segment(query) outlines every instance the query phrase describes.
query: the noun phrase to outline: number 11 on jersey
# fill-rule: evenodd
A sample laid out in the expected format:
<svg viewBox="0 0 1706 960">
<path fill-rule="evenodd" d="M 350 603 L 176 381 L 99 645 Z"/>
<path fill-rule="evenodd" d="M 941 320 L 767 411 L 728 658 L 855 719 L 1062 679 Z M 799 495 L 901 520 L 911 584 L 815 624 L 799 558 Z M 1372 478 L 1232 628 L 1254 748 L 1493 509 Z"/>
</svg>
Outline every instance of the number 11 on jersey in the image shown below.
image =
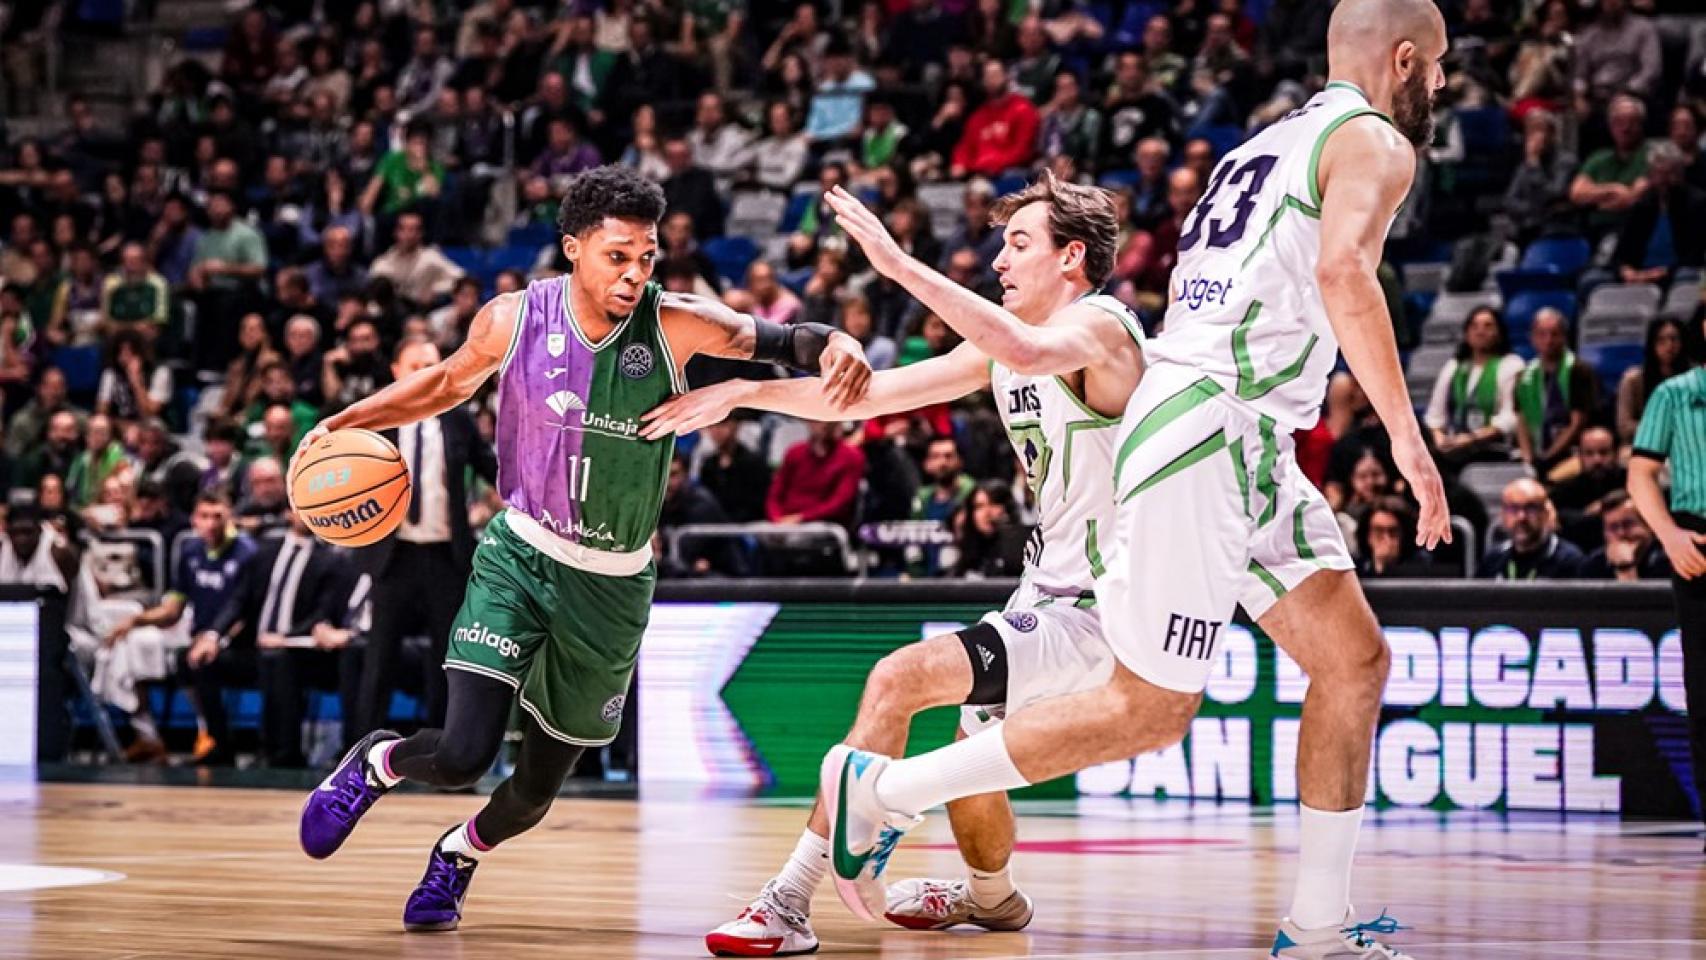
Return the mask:
<svg viewBox="0 0 1706 960">
<path fill-rule="evenodd" d="M 570 498 L 584 503 L 587 498 L 590 487 L 590 477 L 592 469 L 591 458 L 577 455 L 567 456 L 568 488 Z"/>
</svg>

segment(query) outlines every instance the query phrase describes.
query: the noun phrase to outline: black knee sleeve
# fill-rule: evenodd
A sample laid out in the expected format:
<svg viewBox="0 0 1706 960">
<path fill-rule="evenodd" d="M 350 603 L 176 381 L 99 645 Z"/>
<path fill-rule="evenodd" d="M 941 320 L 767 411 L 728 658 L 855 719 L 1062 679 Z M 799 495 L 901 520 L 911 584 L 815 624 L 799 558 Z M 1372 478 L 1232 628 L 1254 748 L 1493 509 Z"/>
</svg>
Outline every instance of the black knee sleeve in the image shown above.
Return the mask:
<svg viewBox="0 0 1706 960">
<path fill-rule="evenodd" d="M 1009 674 L 1007 651 L 1002 636 L 994 626 L 986 622 L 980 622 L 956 634 L 965 648 L 973 676 L 971 691 L 965 701 L 967 705 L 982 706 L 1005 704 L 1008 696 Z"/>
</svg>

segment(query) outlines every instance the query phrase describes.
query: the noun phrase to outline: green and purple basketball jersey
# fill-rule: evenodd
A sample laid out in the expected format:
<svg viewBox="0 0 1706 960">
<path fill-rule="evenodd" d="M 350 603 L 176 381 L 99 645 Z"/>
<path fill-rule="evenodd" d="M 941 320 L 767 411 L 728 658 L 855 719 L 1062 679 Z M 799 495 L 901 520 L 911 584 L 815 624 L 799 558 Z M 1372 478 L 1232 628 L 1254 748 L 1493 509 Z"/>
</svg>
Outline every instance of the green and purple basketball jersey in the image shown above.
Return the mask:
<svg viewBox="0 0 1706 960">
<path fill-rule="evenodd" d="M 674 446 L 673 437 L 648 442 L 640 437 L 640 416 L 683 388 L 659 322 L 660 286 L 648 283 L 635 310 L 596 345 L 589 341 L 571 313 L 567 277 L 530 283 L 499 377 L 497 426 L 499 490 L 510 509 L 487 525 L 476 553 L 464 602 L 453 625 L 445 666 L 494 678 L 516 688 L 521 706 L 550 736 L 589 747 L 610 742 L 619 729 L 626 692 L 649 616 L 654 580 L 649 544 L 657 525 Z"/>
<path fill-rule="evenodd" d="M 510 508 L 535 520 L 553 535 L 588 549 L 626 554 L 646 549 L 657 526 L 674 445 L 672 437 L 649 442 L 640 436 L 641 416 L 684 388 L 660 325 L 661 286 L 648 282 L 634 311 L 598 343 L 592 344 L 573 315 L 566 276 L 530 284 L 499 376 L 496 442 L 499 461 L 499 492 Z"/>
</svg>

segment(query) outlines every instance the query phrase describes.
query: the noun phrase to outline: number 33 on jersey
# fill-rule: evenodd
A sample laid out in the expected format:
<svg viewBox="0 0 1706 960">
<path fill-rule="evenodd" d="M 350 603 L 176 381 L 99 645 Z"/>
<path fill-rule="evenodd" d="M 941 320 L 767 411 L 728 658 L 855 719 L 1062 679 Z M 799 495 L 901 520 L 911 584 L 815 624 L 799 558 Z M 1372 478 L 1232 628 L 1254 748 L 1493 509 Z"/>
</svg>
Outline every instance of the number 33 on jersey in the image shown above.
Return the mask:
<svg viewBox="0 0 1706 960">
<path fill-rule="evenodd" d="M 1147 344 L 1150 362 L 1173 362 L 1193 366 L 1219 383 L 1227 393 L 1291 429 L 1305 429 L 1316 422 L 1327 379 L 1336 361 L 1337 348 L 1317 286 L 1312 281 L 1319 254 L 1321 200 L 1317 172 L 1321 149 L 1332 132 L 1354 117 L 1379 114 L 1355 86 L 1334 82 L 1304 105 L 1225 156 L 1215 168 L 1203 196 L 1183 221 L 1164 334 Z"/>
</svg>

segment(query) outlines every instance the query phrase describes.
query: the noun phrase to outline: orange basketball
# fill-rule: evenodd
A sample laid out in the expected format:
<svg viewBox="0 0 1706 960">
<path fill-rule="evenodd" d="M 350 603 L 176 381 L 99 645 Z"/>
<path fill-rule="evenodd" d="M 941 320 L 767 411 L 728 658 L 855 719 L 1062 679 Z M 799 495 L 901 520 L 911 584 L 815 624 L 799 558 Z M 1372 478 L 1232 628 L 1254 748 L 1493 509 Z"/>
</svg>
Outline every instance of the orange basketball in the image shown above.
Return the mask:
<svg viewBox="0 0 1706 960">
<path fill-rule="evenodd" d="M 392 533 L 405 518 L 412 489 L 408 469 L 396 447 L 378 433 L 362 429 L 341 429 L 320 438 L 300 454 L 289 481 L 292 504 L 310 530 L 323 541 L 340 546 L 357 547 L 373 544 Z"/>
</svg>

